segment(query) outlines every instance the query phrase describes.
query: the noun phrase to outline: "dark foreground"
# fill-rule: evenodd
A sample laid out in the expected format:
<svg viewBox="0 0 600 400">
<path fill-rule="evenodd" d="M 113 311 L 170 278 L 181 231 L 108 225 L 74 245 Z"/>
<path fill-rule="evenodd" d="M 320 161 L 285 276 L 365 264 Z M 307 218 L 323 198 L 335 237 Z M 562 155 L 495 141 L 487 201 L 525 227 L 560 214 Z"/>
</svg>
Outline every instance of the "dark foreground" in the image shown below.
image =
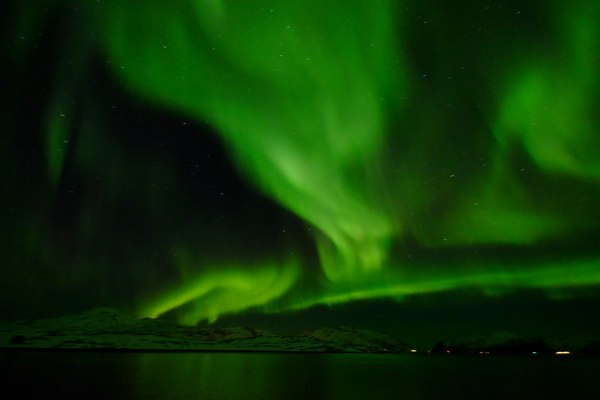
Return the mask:
<svg viewBox="0 0 600 400">
<path fill-rule="evenodd" d="M 14 390 L 18 398 L 66 399 L 70 398 L 139 399 L 338 399 L 537 399 L 600 399 L 600 359 L 580 356 L 556 357 L 438 355 L 384 354 L 303 354 L 268 353 L 111 353 L 11 351 L 0 353 L 0 381 L 4 394 Z"/>
</svg>

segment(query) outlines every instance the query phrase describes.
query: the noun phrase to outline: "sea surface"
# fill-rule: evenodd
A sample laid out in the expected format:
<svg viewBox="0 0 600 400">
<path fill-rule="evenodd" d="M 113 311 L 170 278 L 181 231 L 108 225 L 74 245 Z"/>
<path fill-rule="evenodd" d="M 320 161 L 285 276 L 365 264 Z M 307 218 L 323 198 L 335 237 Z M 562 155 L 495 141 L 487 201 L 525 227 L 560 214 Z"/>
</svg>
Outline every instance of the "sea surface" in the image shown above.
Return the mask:
<svg viewBox="0 0 600 400">
<path fill-rule="evenodd" d="M 600 399 L 600 359 L 574 356 L 556 357 L 514 357 L 435 355 L 415 355 L 238 353 L 143 353 L 44 352 L 0 352 L 0 381 L 3 393 L 17 393 L 3 398 L 72 399 L 246 399 L 455 399 Z"/>
</svg>

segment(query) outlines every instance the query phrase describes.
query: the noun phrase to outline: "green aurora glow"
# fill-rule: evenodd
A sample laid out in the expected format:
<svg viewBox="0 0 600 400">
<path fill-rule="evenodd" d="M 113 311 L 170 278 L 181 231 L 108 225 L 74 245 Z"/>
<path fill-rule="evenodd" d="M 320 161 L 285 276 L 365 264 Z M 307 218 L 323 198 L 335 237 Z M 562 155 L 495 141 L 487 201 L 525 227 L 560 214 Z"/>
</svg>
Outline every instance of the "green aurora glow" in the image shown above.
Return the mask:
<svg viewBox="0 0 600 400">
<path fill-rule="evenodd" d="M 600 3 L 587 1 L 507 3 L 504 7 L 474 3 L 459 16 L 436 2 L 337 0 L 255 0 L 129 1 L 105 0 L 101 2 L 54 1 L 54 7 L 76 8 L 59 48 L 53 84 L 44 107 L 46 197 L 58 199 L 65 173 L 97 180 L 108 192 L 85 191 L 71 230 L 91 252 L 123 250 L 120 266 L 129 263 L 137 282 L 131 299 L 140 315 L 153 317 L 171 312 L 188 324 L 254 308 L 267 312 L 281 312 L 366 299 L 395 298 L 476 287 L 490 297 L 521 289 L 542 289 L 551 296 L 576 295 L 575 289 L 600 285 L 600 257 L 597 240 L 600 213 L 600 158 L 598 66 Z M 310 230 L 319 260 L 310 257 L 311 250 L 293 240 L 281 246 L 257 237 L 261 250 L 250 256 L 236 240 L 235 230 L 214 222 L 191 223 L 160 240 L 164 210 L 185 206 L 186 189 L 179 187 L 173 158 L 138 152 L 105 134 L 121 128 L 98 110 L 113 101 L 90 93 L 89 70 L 100 59 L 115 81 L 132 96 L 180 118 L 207 125 L 220 136 L 237 171 L 260 192 L 299 218 Z M 111 264 L 119 255 L 76 261 L 53 250 L 53 242 L 35 229 L 50 217 L 34 211 L 30 224 L 13 222 L 13 235 L 26 242 L 13 260 L 17 270 L 33 250 L 48 266 L 67 261 L 77 265 L 62 291 L 87 280 L 99 266 Z M 138 209 L 141 204 L 160 245 L 98 245 L 110 232 L 102 227 L 102 210 Z M 48 23 L 31 2 L 23 1 L 13 30 L 27 39 Z M 14 58 L 24 66 L 33 55 L 25 40 L 15 40 Z M 213 249 L 193 236 L 201 232 L 222 247 Z M 172 195 L 158 194 L 153 187 L 170 188 Z M 145 188 L 135 192 L 132 181 Z M 170 276 L 162 282 L 165 268 Z"/>
</svg>

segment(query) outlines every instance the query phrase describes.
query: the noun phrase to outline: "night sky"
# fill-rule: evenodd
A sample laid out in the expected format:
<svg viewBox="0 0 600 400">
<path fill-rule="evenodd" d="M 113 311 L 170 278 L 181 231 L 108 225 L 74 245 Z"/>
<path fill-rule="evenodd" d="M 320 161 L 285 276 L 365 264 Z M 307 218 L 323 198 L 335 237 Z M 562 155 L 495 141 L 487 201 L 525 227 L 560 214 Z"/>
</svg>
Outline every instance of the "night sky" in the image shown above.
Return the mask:
<svg viewBox="0 0 600 400">
<path fill-rule="evenodd" d="M 594 316 L 600 305 L 600 107 L 600 3 L 586 0 L 564 1 L 223 0 L 125 1 L 26 0 L 10 2 L 2 14 L 1 169 L 3 183 L 0 199 L 0 319 L 48 317 L 104 305 L 145 317 L 163 316 L 187 324 L 242 324 L 282 331 L 351 324 L 395 334 L 417 344 L 445 338 L 505 331 L 541 335 L 599 336 L 600 322 Z"/>
</svg>

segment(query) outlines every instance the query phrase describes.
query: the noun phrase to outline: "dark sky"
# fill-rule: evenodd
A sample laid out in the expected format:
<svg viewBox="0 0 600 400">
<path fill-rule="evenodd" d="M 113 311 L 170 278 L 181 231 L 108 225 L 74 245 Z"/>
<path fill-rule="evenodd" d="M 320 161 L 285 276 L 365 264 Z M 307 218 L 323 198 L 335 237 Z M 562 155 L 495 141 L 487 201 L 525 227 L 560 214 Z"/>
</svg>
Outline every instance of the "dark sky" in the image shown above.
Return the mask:
<svg viewBox="0 0 600 400">
<path fill-rule="evenodd" d="M 600 160 L 598 59 L 600 6 L 584 2 L 375 1 L 289 2 L 262 0 L 251 6 L 243 2 L 176 1 L 171 3 L 109 0 L 92 5 L 56 0 L 41 5 L 32 1 L 14 1 L 3 14 L 2 137 L 1 249 L 0 319 L 35 318 L 107 306 L 144 316 L 164 316 L 188 323 L 241 324 L 291 332 L 326 325 L 351 325 L 394 333 L 417 345 L 427 345 L 440 338 L 508 331 L 527 334 L 598 336 L 600 325 L 592 316 L 600 304 L 599 201 Z"/>
</svg>

